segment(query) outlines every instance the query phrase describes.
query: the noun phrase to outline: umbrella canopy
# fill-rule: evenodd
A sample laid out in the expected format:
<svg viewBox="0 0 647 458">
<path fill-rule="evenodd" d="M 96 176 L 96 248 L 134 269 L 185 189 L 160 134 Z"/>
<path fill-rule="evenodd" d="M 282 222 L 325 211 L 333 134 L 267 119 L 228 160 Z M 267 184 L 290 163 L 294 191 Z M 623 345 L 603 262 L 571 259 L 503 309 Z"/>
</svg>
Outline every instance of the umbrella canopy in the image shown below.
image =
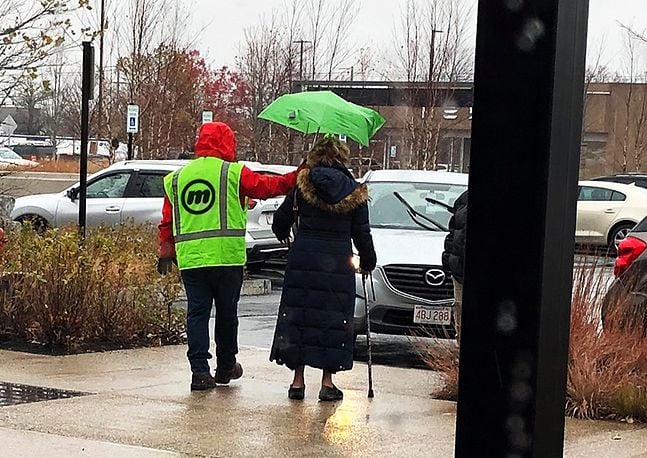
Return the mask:
<svg viewBox="0 0 647 458">
<path fill-rule="evenodd" d="M 374 110 L 351 103 L 330 91 L 311 91 L 284 95 L 278 98 L 260 113 L 259 118 L 274 122 L 305 134 L 315 134 L 320 133 L 345 135 L 363 145 L 368 146 L 370 140 L 385 123 L 384 118 Z"/>
</svg>

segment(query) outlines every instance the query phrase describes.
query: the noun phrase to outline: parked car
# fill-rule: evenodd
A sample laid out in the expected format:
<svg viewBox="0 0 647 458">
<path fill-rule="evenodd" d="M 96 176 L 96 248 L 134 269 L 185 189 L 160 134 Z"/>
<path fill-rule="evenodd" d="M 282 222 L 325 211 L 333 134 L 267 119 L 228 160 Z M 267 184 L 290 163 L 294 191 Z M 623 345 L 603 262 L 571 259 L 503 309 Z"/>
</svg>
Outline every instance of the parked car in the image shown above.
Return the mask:
<svg viewBox="0 0 647 458">
<path fill-rule="evenodd" d="M 647 336 L 647 219 L 645 217 L 619 245 L 614 271 L 615 278 L 603 300 L 602 307 L 602 319 L 604 328 L 608 328 L 611 323 L 619 324 L 624 326 L 637 324 L 643 326 L 643 331 Z M 611 312 L 619 313 L 610 320 Z"/>
<path fill-rule="evenodd" d="M 592 181 L 597 181 L 612 182 L 626 184 L 634 184 L 639 187 L 643 188 L 647 188 L 647 174 L 639 173 L 626 173 L 624 174 L 618 174 L 593 178 Z"/>
<path fill-rule="evenodd" d="M 38 167 L 40 164 L 36 162 L 24 159 L 16 153 L 11 149 L 6 147 L 0 147 L 0 170 L 4 170 L 26 168 L 31 168 Z"/>
<path fill-rule="evenodd" d="M 88 226 L 113 225 L 129 222 L 157 225 L 160 221 L 164 195 L 163 178 L 169 173 L 185 165 L 188 161 L 141 161 L 137 160 L 118 163 L 89 177 L 87 191 L 87 216 Z M 75 184 L 61 193 L 34 195 L 16 199 L 11 218 L 19 222 L 30 221 L 36 228 L 57 227 L 76 224 L 78 220 L 78 203 L 79 185 Z M 246 237 L 249 263 L 256 263 L 284 252 L 287 248 L 276 240 L 271 230 L 271 225 L 274 212 L 281 204 L 282 198 L 264 200 L 250 200 L 248 204 L 248 223 Z M 288 173 L 296 168 L 290 166 L 266 165 L 254 162 L 244 162 L 250 169 L 260 173 L 274 175 Z"/>
<path fill-rule="evenodd" d="M 464 174 L 430 171 L 383 170 L 369 172 L 364 179 L 369 188 L 370 198 L 369 207 L 371 227 L 379 265 L 373 273 L 373 282 L 368 284 L 368 295 L 372 302 L 370 312 L 372 332 L 392 334 L 408 334 L 420 331 L 441 337 L 453 337 L 453 285 L 450 273 L 442 268 L 442 256 L 447 229 L 451 214 L 445 206 L 452 206 L 454 202 L 467 188 L 468 176 Z M 355 329 L 356 334 L 364 334 L 366 322 L 364 296 L 361 277 L 358 273 L 356 286 Z"/>
<path fill-rule="evenodd" d="M 577 208 L 576 240 L 579 244 L 599 246 L 606 246 L 613 250 L 617 248 L 619 244 L 635 226 L 639 222 L 647 215 L 647 190 L 633 185 L 609 182 L 595 181 L 581 181 L 579 187 L 579 194 Z"/>
</svg>

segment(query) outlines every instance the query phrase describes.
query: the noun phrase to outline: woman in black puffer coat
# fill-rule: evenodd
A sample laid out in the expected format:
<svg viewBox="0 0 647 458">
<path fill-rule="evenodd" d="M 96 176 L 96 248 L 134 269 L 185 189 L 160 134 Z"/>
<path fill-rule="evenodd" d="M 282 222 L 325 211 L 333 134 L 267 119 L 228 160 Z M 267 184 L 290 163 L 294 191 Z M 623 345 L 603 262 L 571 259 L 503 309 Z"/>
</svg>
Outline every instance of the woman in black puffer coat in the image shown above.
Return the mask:
<svg viewBox="0 0 647 458">
<path fill-rule="evenodd" d="M 347 169 L 348 148 L 333 137 L 326 137 L 318 142 L 308 156 L 307 167 L 299 173 L 295 190 L 288 196 L 275 214 L 272 229 L 279 240 L 287 240 L 296 217 L 298 221 L 295 240 L 289 254 L 277 324 L 270 359 L 286 366 L 295 372 L 288 394 L 291 399 L 303 399 L 305 390 L 304 365 L 324 370 L 319 398 L 325 401 L 341 400 L 344 394 L 333 384 L 332 375 L 337 372 L 351 369 L 353 365 L 355 286 L 355 269 L 352 262 L 352 240 L 360 256 L 360 268 L 367 273 L 376 267 L 376 257 L 370 230 L 367 204 L 368 191 L 366 186 L 358 184 Z"/>
</svg>

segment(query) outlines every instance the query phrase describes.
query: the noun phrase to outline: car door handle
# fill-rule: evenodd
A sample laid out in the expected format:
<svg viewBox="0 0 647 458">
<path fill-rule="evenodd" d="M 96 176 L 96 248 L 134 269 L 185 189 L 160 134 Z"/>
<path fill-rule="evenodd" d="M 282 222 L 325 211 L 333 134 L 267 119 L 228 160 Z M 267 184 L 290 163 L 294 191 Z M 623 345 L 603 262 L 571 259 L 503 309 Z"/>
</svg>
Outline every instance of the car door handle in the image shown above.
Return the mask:
<svg viewBox="0 0 647 458">
<path fill-rule="evenodd" d="M 121 210 L 121 208 L 117 206 L 110 206 L 105 208 L 105 212 L 108 213 L 119 213 Z"/>
<path fill-rule="evenodd" d="M 616 213 L 616 210 L 614 209 L 608 209 L 604 210 L 604 213 L 608 214 L 612 214 Z"/>
</svg>

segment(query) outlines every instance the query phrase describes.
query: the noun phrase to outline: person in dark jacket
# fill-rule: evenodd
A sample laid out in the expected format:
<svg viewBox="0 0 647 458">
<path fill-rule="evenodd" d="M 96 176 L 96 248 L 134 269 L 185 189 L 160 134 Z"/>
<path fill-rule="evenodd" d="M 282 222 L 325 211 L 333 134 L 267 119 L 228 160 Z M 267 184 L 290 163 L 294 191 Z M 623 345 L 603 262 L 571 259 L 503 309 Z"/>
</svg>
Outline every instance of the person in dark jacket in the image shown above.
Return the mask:
<svg viewBox="0 0 647 458">
<path fill-rule="evenodd" d="M 452 276 L 454 287 L 455 306 L 454 307 L 454 320 L 457 339 L 460 341 L 460 333 L 462 306 L 463 287 L 464 279 L 464 267 L 466 232 L 468 194 L 466 190 L 455 202 L 453 207 L 452 216 L 449 223 L 449 233 L 446 237 L 442 259 L 444 269 L 450 272 Z"/>
<path fill-rule="evenodd" d="M 323 370 L 322 385 L 318 398 L 323 401 L 343 400 L 343 393 L 333 383 L 332 375 L 339 371 L 350 370 L 353 365 L 354 335 L 355 275 L 353 264 L 353 242 L 359 254 L 361 270 L 366 273 L 374 270 L 377 261 L 369 224 L 367 187 L 356 182 L 346 166 L 349 154 L 347 147 L 334 137 L 326 137 L 317 143 L 307 157 L 308 167 L 299 172 L 296 188 L 285 200 L 274 216 L 273 231 L 279 240 L 287 240 L 296 221 L 296 235 L 288 259 L 277 323 L 270 359 L 294 371 L 294 378 L 288 393 L 290 399 L 303 399 L 305 394 L 304 367 L 309 366 Z"/>
</svg>

